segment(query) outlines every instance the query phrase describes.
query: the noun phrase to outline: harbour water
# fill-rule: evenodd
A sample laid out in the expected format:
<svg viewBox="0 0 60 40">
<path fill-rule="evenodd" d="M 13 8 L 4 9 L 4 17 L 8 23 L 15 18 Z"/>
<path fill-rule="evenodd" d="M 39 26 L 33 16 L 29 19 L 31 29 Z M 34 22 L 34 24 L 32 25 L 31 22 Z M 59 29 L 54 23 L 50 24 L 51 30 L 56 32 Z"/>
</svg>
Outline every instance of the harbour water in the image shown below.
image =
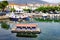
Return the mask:
<svg viewBox="0 0 60 40">
<path fill-rule="evenodd" d="M 60 40 L 60 22 L 27 22 L 28 23 L 35 23 L 39 25 L 37 26 L 41 29 L 41 33 L 36 36 L 38 37 L 35 38 L 30 37 L 32 38 L 29 37 L 18 37 L 17 38 L 16 33 L 11 33 L 11 28 L 16 26 L 15 25 L 16 23 L 20 23 L 19 22 L 15 22 L 11 23 L 12 22 L 5 22 L 10 25 L 10 28 L 9 29 L 5 29 L 0 26 L 0 40 Z M 23 21 L 22 23 L 24 23 Z M 1 24 L 1 23 L 0 22 L 0 24 Z M 26 22 L 25 22 L 25 23 L 26 23 Z"/>
</svg>

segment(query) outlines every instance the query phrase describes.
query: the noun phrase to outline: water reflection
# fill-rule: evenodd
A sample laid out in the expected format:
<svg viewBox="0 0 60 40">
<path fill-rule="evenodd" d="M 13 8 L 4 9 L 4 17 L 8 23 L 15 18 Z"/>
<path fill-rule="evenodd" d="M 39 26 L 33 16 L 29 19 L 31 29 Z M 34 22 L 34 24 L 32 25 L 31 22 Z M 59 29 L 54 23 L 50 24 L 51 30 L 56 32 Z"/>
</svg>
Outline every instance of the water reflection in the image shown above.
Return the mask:
<svg viewBox="0 0 60 40">
<path fill-rule="evenodd" d="M 43 18 L 34 18 L 34 20 L 41 22 L 60 22 L 60 19 L 55 19 Z"/>
<path fill-rule="evenodd" d="M 11 26 L 8 28 L 9 30 L 2 30 L 5 28 L 1 29 L 3 28 L 0 28 L 0 40 L 60 40 L 60 22 L 48 22 L 50 21 L 46 22 L 36 22 L 34 21 L 32 22 L 38 24 L 39 28 L 41 29 L 42 33 L 37 35 L 37 37 L 28 37 L 30 38 L 26 37 L 23 37 L 19 34 L 21 33 L 17 33 L 15 34 L 11 33 L 11 30 L 12 29 L 9 28 L 15 27 L 15 24 L 20 23 L 33 23 L 31 22 L 25 22 L 27 21 L 23 22 L 11 22 L 7 21 L 9 22 L 4 22 L 9 25 Z M 34 36 L 35 36 L 35 35 L 34 34 Z"/>
<path fill-rule="evenodd" d="M 16 37 L 27 37 L 32 38 L 36 38 L 38 36 L 36 34 L 28 33 L 18 33 L 17 32 Z"/>
<path fill-rule="evenodd" d="M 1 28 L 8 30 L 10 27 L 9 25 L 3 22 L 1 24 Z"/>
</svg>

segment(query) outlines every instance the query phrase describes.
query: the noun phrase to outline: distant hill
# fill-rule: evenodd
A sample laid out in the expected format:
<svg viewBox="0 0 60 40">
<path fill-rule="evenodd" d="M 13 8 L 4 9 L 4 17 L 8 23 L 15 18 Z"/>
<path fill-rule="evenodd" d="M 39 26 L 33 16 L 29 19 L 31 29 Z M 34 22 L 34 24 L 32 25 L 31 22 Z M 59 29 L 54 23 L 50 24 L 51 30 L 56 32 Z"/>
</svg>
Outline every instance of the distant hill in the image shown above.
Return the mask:
<svg viewBox="0 0 60 40">
<path fill-rule="evenodd" d="M 12 0 L 14 1 L 10 0 L 9 3 L 12 2 L 19 4 L 22 3 L 24 4 L 29 3 L 41 3 L 39 4 L 49 3 L 41 0 Z"/>
</svg>

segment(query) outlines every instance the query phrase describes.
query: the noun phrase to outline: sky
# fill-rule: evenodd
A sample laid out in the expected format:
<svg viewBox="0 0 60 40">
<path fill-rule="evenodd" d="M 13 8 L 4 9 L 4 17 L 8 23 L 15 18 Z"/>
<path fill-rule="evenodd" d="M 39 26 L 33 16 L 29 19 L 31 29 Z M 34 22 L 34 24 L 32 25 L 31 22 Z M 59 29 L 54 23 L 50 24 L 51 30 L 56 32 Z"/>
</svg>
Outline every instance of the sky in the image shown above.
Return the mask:
<svg viewBox="0 0 60 40">
<path fill-rule="evenodd" d="M 59 3 L 60 1 L 60 0 L 42 0 L 50 3 Z"/>
<path fill-rule="evenodd" d="M 41 0 L 44 1 L 51 3 L 59 3 L 60 1 L 60 0 Z M 3 0 L 0 0 L 1 1 Z M 14 0 L 12 0 L 12 1 L 13 1 Z"/>
</svg>

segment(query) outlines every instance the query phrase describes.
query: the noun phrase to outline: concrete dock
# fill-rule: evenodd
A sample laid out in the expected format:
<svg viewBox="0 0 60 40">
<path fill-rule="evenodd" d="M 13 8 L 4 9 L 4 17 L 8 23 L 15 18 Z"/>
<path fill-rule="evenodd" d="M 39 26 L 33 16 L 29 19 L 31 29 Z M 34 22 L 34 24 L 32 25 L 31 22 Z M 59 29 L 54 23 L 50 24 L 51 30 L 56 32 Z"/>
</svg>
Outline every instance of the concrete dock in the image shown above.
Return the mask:
<svg viewBox="0 0 60 40">
<path fill-rule="evenodd" d="M 6 16 L 0 16 L 0 20 L 3 19 L 8 19 L 10 17 Z"/>
</svg>

